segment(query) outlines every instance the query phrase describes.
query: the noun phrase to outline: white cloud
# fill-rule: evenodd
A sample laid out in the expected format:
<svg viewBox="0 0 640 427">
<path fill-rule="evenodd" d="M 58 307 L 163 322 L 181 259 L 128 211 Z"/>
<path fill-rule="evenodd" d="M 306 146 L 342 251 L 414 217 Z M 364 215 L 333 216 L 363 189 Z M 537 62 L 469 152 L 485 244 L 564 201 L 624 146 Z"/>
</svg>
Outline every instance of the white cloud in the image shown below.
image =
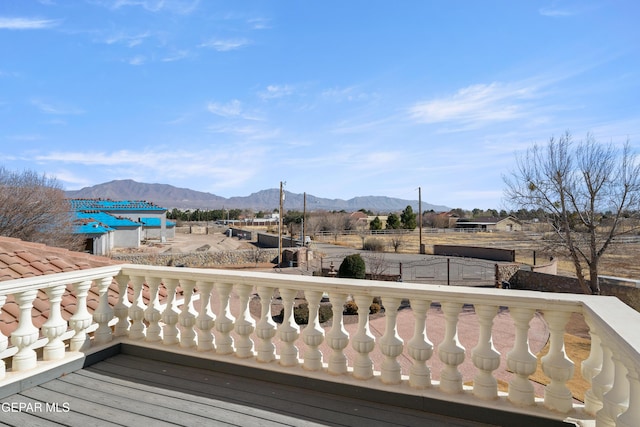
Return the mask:
<svg viewBox="0 0 640 427">
<path fill-rule="evenodd" d="M 75 115 L 84 114 L 84 110 L 78 108 L 65 105 L 58 104 L 54 104 L 44 101 L 40 99 L 31 99 L 31 104 L 38 108 L 42 112 L 47 114 L 62 115 Z"/>
<path fill-rule="evenodd" d="M 131 65 L 137 66 L 142 65 L 146 62 L 146 57 L 141 55 L 137 55 L 129 59 L 127 62 Z"/>
<path fill-rule="evenodd" d="M 149 38 L 152 34 L 148 31 L 143 33 L 132 35 L 122 33 L 118 33 L 110 36 L 106 38 L 105 43 L 110 45 L 113 44 L 123 44 L 129 47 L 134 47 L 139 45 L 143 43 L 145 39 Z"/>
<path fill-rule="evenodd" d="M 184 15 L 192 13 L 197 7 L 200 1 L 201 0 L 117 0 L 113 1 L 103 1 L 102 4 L 112 9 L 118 9 L 122 7 L 133 6 L 139 6 L 150 12 L 162 12 L 164 11 Z"/>
<path fill-rule="evenodd" d="M 208 103 L 207 110 L 212 113 L 224 117 L 236 117 L 241 115 L 242 111 L 242 105 L 240 101 L 235 99 L 227 103 L 223 104 L 212 102 Z"/>
<path fill-rule="evenodd" d="M 409 114 L 416 121 L 424 123 L 435 123 L 456 122 L 469 126 L 476 126 L 491 122 L 512 120 L 521 117 L 526 114 L 526 103 L 535 96 L 536 87 L 516 84 L 490 83 L 492 84 L 477 84 L 460 89 L 455 94 L 445 97 L 419 102 L 409 108 Z"/>
<path fill-rule="evenodd" d="M 45 29 L 54 27 L 58 25 L 60 21 L 56 20 L 45 19 L 35 18 L 20 18 L 0 17 L 0 29 L 18 30 L 22 30 Z"/>
<path fill-rule="evenodd" d="M 263 99 L 272 99 L 284 97 L 293 94 L 293 87 L 289 85 L 268 85 L 266 89 L 258 94 L 259 97 Z"/>
<path fill-rule="evenodd" d="M 217 51 L 222 52 L 230 51 L 240 49 L 252 43 L 246 39 L 213 39 L 208 41 L 201 44 L 200 47 L 211 48 Z"/>
<path fill-rule="evenodd" d="M 189 57 L 189 51 L 187 50 L 180 50 L 171 53 L 163 58 L 162 59 L 163 62 L 172 62 L 181 60 Z"/>
<path fill-rule="evenodd" d="M 269 20 L 264 18 L 254 18 L 247 21 L 249 25 L 250 25 L 252 29 L 257 30 L 270 29 L 271 27 L 269 24 Z"/>
</svg>

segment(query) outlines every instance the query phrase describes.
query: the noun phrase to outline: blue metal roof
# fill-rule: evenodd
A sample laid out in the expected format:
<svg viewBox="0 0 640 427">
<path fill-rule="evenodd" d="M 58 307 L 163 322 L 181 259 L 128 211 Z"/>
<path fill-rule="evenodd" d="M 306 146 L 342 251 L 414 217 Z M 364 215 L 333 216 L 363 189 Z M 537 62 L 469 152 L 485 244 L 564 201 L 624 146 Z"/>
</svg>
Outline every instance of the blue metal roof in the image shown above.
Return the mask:
<svg viewBox="0 0 640 427">
<path fill-rule="evenodd" d="M 144 226 L 149 227 L 159 227 L 161 226 L 161 222 L 160 218 L 140 218 L 140 221 Z M 168 220 L 166 220 L 166 227 L 173 227 L 177 224 L 175 222 Z"/>
<path fill-rule="evenodd" d="M 104 225 L 112 228 L 125 227 L 140 227 L 141 224 L 130 219 L 126 218 L 118 218 L 110 214 L 103 212 L 76 212 L 76 217 L 83 219 L 92 219 Z"/>
<path fill-rule="evenodd" d="M 115 211 L 157 211 L 164 212 L 166 209 L 145 201 L 118 200 L 120 201 L 97 199 L 70 199 L 69 201 L 73 209 L 77 211 L 88 210 Z"/>
<path fill-rule="evenodd" d="M 114 230 L 113 228 L 104 225 L 96 221 L 90 221 L 78 226 L 76 226 L 74 232 L 78 234 L 104 234 Z"/>
</svg>

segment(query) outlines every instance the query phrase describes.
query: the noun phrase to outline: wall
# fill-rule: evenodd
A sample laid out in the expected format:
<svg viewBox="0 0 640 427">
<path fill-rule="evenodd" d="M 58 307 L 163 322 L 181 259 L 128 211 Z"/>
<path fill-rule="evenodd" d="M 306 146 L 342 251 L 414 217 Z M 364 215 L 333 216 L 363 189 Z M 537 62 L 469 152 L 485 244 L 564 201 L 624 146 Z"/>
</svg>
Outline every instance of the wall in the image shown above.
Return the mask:
<svg viewBox="0 0 640 427">
<path fill-rule="evenodd" d="M 168 254 L 118 254 L 111 257 L 116 260 L 134 264 L 143 264 L 164 266 L 205 267 L 212 267 L 230 265 L 251 265 L 268 263 L 272 263 L 277 256 L 277 249 L 259 249 L 255 250 L 228 251 L 210 252 L 199 252 Z"/>
<path fill-rule="evenodd" d="M 257 242 L 259 246 L 269 248 L 278 248 L 278 235 L 273 234 L 261 233 L 257 233 Z M 293 240 L 289 237 L 283 236 L 282 239 L 282 247 L 285 248 L 293 247 L 297 247 L 297 240 Z"/>
<path fill-rule="evenodd" d="M 114 247 L 123 248 L 139 248 L 142 235 L 141 232 L 142 228 L 143 227 L 140 226 L 136 227 L 126 228 L 122 227 L 116 229 L 114 233 Z"/>
<path fill-rule="evenodd" d="M 434 245 L 433 247 L 434 255 L 467 257 L 472 258 L 491 260 L 496 261 L 511 262 L 515 262 L 515 250 L 511 250 L 494 248 L 488 248 L 467 246 L 449 245 Z"/>
</svg>

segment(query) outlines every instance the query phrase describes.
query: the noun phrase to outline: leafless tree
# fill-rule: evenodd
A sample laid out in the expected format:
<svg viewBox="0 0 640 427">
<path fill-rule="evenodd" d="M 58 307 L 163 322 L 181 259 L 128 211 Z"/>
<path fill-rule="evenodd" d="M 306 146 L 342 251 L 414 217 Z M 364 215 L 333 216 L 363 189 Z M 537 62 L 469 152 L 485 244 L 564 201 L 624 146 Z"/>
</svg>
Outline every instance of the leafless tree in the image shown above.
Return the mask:
<svg viewBox="0 0 640 427">
<path fill-rule="evenodd" d="M 640 199 L 640 167 L 628 141 L 622 147 L 597 142 L 590 134 L 586 139 L 577 143 L 572 142 L 571 134 L 567 133 L 558 139 L 552 138 L 545 146 L 535 145 L 522 156 L 517 158 L 515 171 L 504 177 L 506 202 L 519 207 L 540 209 L 548 215 L 547 220 L 554 230 L 555 242 L 567 251 L 573 263 L 578 280 L 585 293 L 599 294 L 598 268 L 600 259 L 614 242 L 614 237 L 638 228 L 621 226 L 629 217 L 637 215 Z M 585 279 L 586 268 L 589 273 L 589 282 Z"/>
<path fill-rule="evenodd" d="M 75 250 L 79 250 L 82 246 L 83 238 L 73 233 L 73 217 L 70 206 L 59 183 L 53 178 L 30 171 L 16 172 L 0 167 L 0 235 Z"/>
<path fill-rule="evenodd" d="M 394 252 L 398 252 L 399 248 L 404 244 L 405 235 L 401 232 L 397 233 L 395 233 L 391 235 L 391 244 L 394 249 Z"/>
</svg>

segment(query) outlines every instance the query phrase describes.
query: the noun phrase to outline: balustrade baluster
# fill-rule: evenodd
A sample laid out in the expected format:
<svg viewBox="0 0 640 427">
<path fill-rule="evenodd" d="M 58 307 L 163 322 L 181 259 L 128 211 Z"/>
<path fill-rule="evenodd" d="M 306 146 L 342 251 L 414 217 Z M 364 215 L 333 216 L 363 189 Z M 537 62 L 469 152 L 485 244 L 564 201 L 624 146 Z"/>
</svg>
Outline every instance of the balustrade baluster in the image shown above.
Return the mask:
<svg viewBox="0 0 640 427">
<path fill-rule="evenodd" d="M 272 362 L 275 358 L 275 346 L 272 341 L 272 340 L 276 333 L 276 325 L 271 316 L 271 301 L 273 296 L 274 288 L 263 286 L 258 286 L 257 289 L 261 302 L 261 312 L 260 319 L 256 326 L 256 334 L 260 341 L 257 346 L 257 361 L 262 362 Z"/>
<path fill-rule="evenodd" d="M 636 427 L 640 425 L 640 368 L 637 360 L 631 358 L 623 357 L 623 360 L 628 369 L 628 373 L 627 377 L 630 386 L 628 402 L 628 409 L 618 417 L 616 425 L 620 427 Z"/>
<path fill-rule="evenodd" d="M 194 326 L 196 322 L 196 313 L 193 304 L 193 297 L 194 289 L 196 284 L 194 280 L 180 280 L 181 287 L 183 291 L 183 301 L 181 311 L 179 315 L 180 333 L 180 347 L 184 348 L 188 348 L 196 346 Z"/>
<path fill-rule="evenodd" d="M 595 415 L 602 409 L 604 396 L 612 388 L 614 379 L 615 369 L 611 349 L 601 341 L 601 345 L 603 356 L 602 368 L 599 374 L 592 378 L 592 387 L 585 396 L 585 409 L 590 415 Z"/>
<path fill-rule="evenodd" d="M 583 377 L 592 387 L 585 392 L 584 401 L 584 407 L 586 412 L 594 416 L 602 407 L 602 393 L 598 398 L 594 391 L 594 380 L 601 372 L 603 368 L 603 350 L 600 337 L 596 332 L 594 323 L 590 317 L 585 316 L 585 320 L 589 328 L 589 333 L 591 338 L 590 351 L 589 357 L 581 363 L 581 372 Z"/>
<path fill-rule="evenodd" d="M 197 351 L 207 351 L 214 350 L 214 337 L 212 330 L 215 320 L 215 316 L 211 309 L 211 294 L 213 287 L 213 283 L 200 281 L 197 281 L 197 285 L 200 295 L 200 306 L 199 313 L 196 319 L 197 333 Z"/>
<path fill-rule="evenodd" d="M 69 326 L 76 332 L 70 341 L 70 351 L 84 351 L 90 347 L 90 340 L 86 330 L 91 324 L 93 319 L 87 308 L 87 298 L 89 290 L 92 285 L 92 281 L 82 281 L 84 282 L 74 283 L 73 286 L 77 302 L 76 311 L 69 320 Z"/>
<path fill-rule="evenodd" d="M 411 387 L 419 389 L 424 389 L 431 386 L 431 369 L 426 365 L 426 361 L 432 357 L 433 351 L 433 344 L 428 340 L 426 332 L 426 324 L 427 312 L 432 302 L 427 300 L 411 299 L 411 306 L 414 316 L 414 335 L 408 343 L 408 353 L 413 360 L 409 376 L 409 383 Z"/>
<path fill-rule="evenodd" d="M 128 298 L 128 292 L 129 276 L 122 274 L 120 274 L 115 277 L 118 287 L 118 297 L 117 302 L 114 307 L 114 315 L 119 319 L 113 331 L 115 336 L 126 336 L 129 330 L 130 324 L 128 316 L 130 305 Z"/>
<path fill-rule="evenodd" d="M 129 331 L 129 338 L 136 340 L 143 339 L 145 336 L 144 312 L 145 310 L 143 302 L 143 296 L 142 294 L 144 282 L 144 277 L 140 276 L 130 276 L 130 281 L 133 288 L 133 298 L 131 306 L 129 308 L 129 317 L 131 320 L 131 325 Z"/>
<path fill-rule="evenodd" d="M 573 408 L 572 395 L 566 384 L 573 376 L 574 368 L 574 363 L 566 357 L 564 349 L 564 338 L 565 326 L 572 314 L 568 312 L 550 311 L 544 312 L 544 318 L 549 326 L 550 334 L 550 341 L 549 352 L 541 359 L 543 371 L 550 379 L 550 383 L 545 387 L 544 396 L 544 404 L 547 408 L 564 413 L 568 412 Z"/>
<path fill-rule="evenodd" d="M 357 353 L 356 357 L 353 363 L 353 374 L 354 378 L 365 380 L 369 379 L 373 377 L 373 363 L 369 353 L 375 349 L 375 337 L 370 333 L 369 322 L 369 311 L 372 300 L 371 296 L 367 295 L 356 294 L 353 299 L 358 307 L 358 326 L 356 334 L 352 337 L 351 342 L 352 347 Z"/>
<path fill-rule="evenodd" d="M 438 347 L 438 354 L 440 359 L 445 365 L 440 377 L 440 389 L 447 393 L 458 393 L 462 391 L 462 375 L 458 369 L 458 365 L 464 362 L 465 354 L 465 349 L 461 345 L 458 339 L 457 332 L 458 317 L 463 305 L 459 303 L 445 302 L 441 304 L 445 322 L 445 335 L 442 342 Z"/>
<path fill-rule="evenodd" d="M 219 312 L 215 322 L 215 327 L 219 334 L 216 344 L 218 354 L 231 354 L 235 351 L 233 338 L 230 334 L 234 327 L 235 318 L 231 315 L 229 307 L 230 296 L 233 286 L 231 283 L 216 283 L 215 288 L 219 298 Z"/>
<path fill-rule="evenodd" d="M 238 334 L 238 338 L 235 344 L 236 350 L 235 355 L 240 358 L 249 358 L 255 356 L 254 349 L 254 345 L 253 341 L 250 337 L 255 329 L 255 322 L 250 313 L 249 306 L 250 293 L 253 289 L 253 285 L 239 284 L 236 286 L 236 290 L 240 303 L 240 311 L 234 327 L 237 334 Z"/>
<path fill-rule="evenodd" d="M 472 360 L 478 371 L 474 378 L 473 387 L 473 394 L 480 399 L 496 399 L 498 396 L 497 381 L 493 375 L 492 372 L 498 368 L 500 364 L 500 354 L 494 347 L 492 339 L 492 334 L 493 322 L 498 310 L 498 306 L 482 305 L 475 305 L 475 311 L 479 324 L 479 337 L 477 346 L 472 351 Z"/>
<path fill-rule="evenodd" d="M 618 416 L 627 410 L 629 406 L 629 395 L 630 385 L 627 376 L 627 368 L 623 363 L 620 354 L 612 351 L 612 358 L 614 366 L 614 379 L 612 387 L 609 391 L 604 394 L 603 399 L 603 408 L 596 413 L 596 425 L 599 427 L 615 427 Z"/>
<path fill-rule="evenodd" d="M 62 296 L 66 290 L 66 285 L 59 285 L 45 289 L 50 304 L 48 320 L 44 324 L 41 329 L 42 335 L 48 339 L 48 341 L 43 350 L 43 360 L 47 361 L 63 359 L 65 355 L 65 345 L 61 337 L 67 329 L 67 323 L 63 318 L 61 312 L 61 306 Z"/>
<path fill-rule="evenodd" d="M 149 297 L 147 307 L 144 312 L 144 318 L 148 323 L 145 341 L 156 342 L 161 340 L 161 328 L 159 324 L 161 317 L 161 313 L 159 308 L 158 295 L 159 288 L 161 281 L 160 277 L 146 276 L 145 281 L 148 286 Z"/>
<path fill-rule="evenodd" d="M 385 334 L 380 338 L 379 343 L 381 352 L 385 357 L 381 367 L 381 381 L 386 384 L 397 384 L 401 382 L 401 367 L 396 358 L 403 352 L 403 342 L 397 333 L 397 313 L 401 301 L 400 298 L 390 297 L 384 299 L 385 313 L 386 322 L 385 323 Z"/>
<path fill-rule="evenodd" d="M 305 297 L 308 303 L 308 323 L 301 333 L 303 340 L 306 345 L 304 356 L 303 369 L 311 371 L 316 371 L 323 368 L 323 356 L 318 347 L 324 340 L 324 332 L 319 323 L 319 309 L 320 303 L 323 293 L 319 291 L 305 291 Z"/>
<path fill-rule="evenodd" d="M 161 319 L 164 324 L 162 328 L 163 345 L 173 345 L 179 343 L 179 332 L 177 326 L 179 319 L 179 312 L 176 307 L 175 301 L 176 291 L 178 284 L 178 280 L 171 278 L 163 278 L 162 282 L 167 292 L 167 299 L 164 312 L 162 312 Z"/>
<path fill-rule="evenodd" d="M 299 335 L 299 328 L 294 319 L 293 310 L 294 298 L 298 291 L 291 289 L 284 289 L 280 288 L 280 295 L 282 299 L 282 303 L 284 308 L 284 314 L 282 323 L 278 328 L 279 337 L 282 344 L 279 363 L 283 366 L 296 366 L 298 363 L 298 349 L 294 344 Z"/>
<path fill-rule="evenodd" d="M 513 349 L 507 353 L 507 363 L 508 369 L 514 373 L 514 378 L 510 381 L 508 389 L 508 399 L 515 404 L 524 406 L 533 405 L 535 401 L 534 389 L 528 378 L 532 374 L 536 371 L 537 365 L 537 360 L 530 350 L 528 340 L 528 336 L 529 324 L 535 313 L 535 309 L 512 307 L 510 312 L 515 324 L 515 341 Z"/>
<path fill-rule="evenodd" d="M 326 336 L 328 346 L 333 350 L 328 359 L 328 373 L 335 375 L 340 375 L 348 372 L 347 361 L 344 351 L 349 342 L 349 336 L 344 328 L 343 315 L 344 305 L 347 298 L 347 294 L 330 292 L 329 297 L 332 304 L 332 327 Z"/>
<path fill-rule="evenodd" d="M 0 332 L 0 355 L 8 348 L 8 339 L 5 335 Z M 4 378 L 6 374 L 6 365 L 3 359 L 0 357 L 0 379 Z M 2 313 L 2 309 L 6 301 L 6 295 L 0 295 L 0 316 Z"/>
<path fill-rule="evenodd" d="M 20 311 L 19 318 L 19 326 L 11 335 L 11 342 L 19 351 L 13 356 L 12 363 L 12 370 L 17 371 L 27 370 L 36 367 L 37 361 L 36 352 L 31 348 L 38 338 L 38 329 L 33 325 L 31 314 L 33 306 L 33 302 L 37 294 L 37 290 L 30 290 L 13 294 Z"/>
<path fill-rule="evenodd" d="M 108 291 L 109 287 L 113 281 L 113 277 L 107 277 L 98 280 L 99 303 L 97 308 L 93 314 L 93 319 L 98 325 L 98 327 L 94 334 L 94 339 L 97 344 L 107 343 L 112 341 L 112 331 L 108 323 L 114 318 L 114 310 L 110 307 L 108 297 Z"/>
</svg>

